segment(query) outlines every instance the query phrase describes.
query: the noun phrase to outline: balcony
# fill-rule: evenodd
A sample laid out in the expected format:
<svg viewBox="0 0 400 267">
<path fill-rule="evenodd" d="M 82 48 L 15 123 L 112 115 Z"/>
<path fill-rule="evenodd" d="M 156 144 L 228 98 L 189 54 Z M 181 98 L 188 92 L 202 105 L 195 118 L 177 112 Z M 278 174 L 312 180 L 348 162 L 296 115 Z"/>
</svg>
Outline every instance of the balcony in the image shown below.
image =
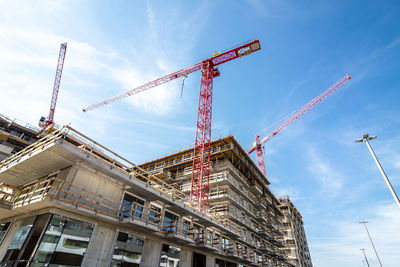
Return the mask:
<svg viewBox="0 0 400 267">
<path fill-rule="evenodd" d="M 167 218 L 160 219 L 163 217 L 154 211 L 150 212 L 149 208 L 135 202 L 122 204 L 95 192 L 90 191 L 65 181 L 56 177 L 43 179 L 24 187 L 18 189 L 18 191 L 11 194 L 6 193 L 10 189 L 0 191 L 0 195 L 6 196 L 7 207 L 6 216 L 10 216 L 14 212 L 20 212 L 27 213 L 31 211 L 55 206 L 62 209 L 80 213 L 84 215 L 90 214 L 96 216 L 101 219 L 126 226 L 129 225 L 135 230 L 156 233 L 164 233 L 164 237 L 175 237 L 179 243 L 183 243 L 187 245 L 195 245 L 199 239 L 199 235 L 195 233 L 182 222 L 173 221 Z M 204 221 L 201 217 L 192 217 L 199 223 L 204 226 L 209 226 L 228 236 L 237 236 L 236 231 L 227 223 L 222 220 L 220 224 L 215 217 L 208 222 Z M 215 222 L 210 225 L 209 222 Z"/>
<path fill-rule="evenodd" d="M 260 246 L 260 251 L 261 251 L 270 255 L 275 255 L 275 253 L 273 249 L 268 247 L 262 246 L 261 248 Z"/>
<path fill-rule="evenodd" d="M 9 209 L 11 206 L 16 196 L 17 188 L 15 187 L 4 184 L 0 184 L 0 207 L 2 208 Z"/>
<path fill-rule="evenodd" d="M 263 190 L 261 186 L 255 181 L 254 180 L 250 187 L 251 191 L 256 195 L 258 195 L 263 194 Z"/>
<path fill-rule="evenodd" d="M 262 237 L 266 239 L 272 238 L 271 237 L 271 236 L 270 232 L 265 229 L 262 229 L 262 228 L 258 230 L 258 234 Z"/>
</svg>

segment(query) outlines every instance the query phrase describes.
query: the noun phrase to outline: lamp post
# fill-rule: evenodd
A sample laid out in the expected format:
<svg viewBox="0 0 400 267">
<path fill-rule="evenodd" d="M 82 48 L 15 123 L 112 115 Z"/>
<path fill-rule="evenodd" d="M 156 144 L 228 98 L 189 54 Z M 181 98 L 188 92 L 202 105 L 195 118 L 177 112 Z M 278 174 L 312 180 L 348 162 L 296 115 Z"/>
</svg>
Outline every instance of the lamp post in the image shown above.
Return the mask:
<svg viewBox="0 0 400 267">
<path fill-rule="evenodd" d="M 363 253 L 364 254 L 365 262 L 366 262 L 368 267 L 370 267 L 368 260 L 365 253 L 365 249 L 360 249 Z M 363 262 L 364 264 L 364 261 Z"/>
<path fill-rule="evenodd" d="M 358 139 L 354 141 L 357 143 L 361 143 L 365 141 L 366 144 L 379 169 L 388 187 L 391 192 L 393 197 L 400 208 L 400 201 L 387 176 L 381 165 L 372 148 L 370 144 L 369 145 L 369 140 L 377 139 L 376 138 L 376 136 L 371 136 L 371 138 L 368 134 L 364 134 L 361 139 Z"/>
<path fill-rule="evenodd" d="M 365 267 L 365 260 L 363 258 L 362 262 L 364 267 Z"/>
<path fill-rule="evenodd" d="M 370 241 L 372 245 L 376 255 L 379 263 L 381 267 L 382 267 L 382 264 L 379 257 L 376 249 L 373 242 L 368 230 L 366 224 L 369 222 L 367 221 L 362 221 L 358 223 L 365 225 L 364 226 L 368 235 Z M 365 253 L 364 254 L 365 256 Z"/>
</svg>

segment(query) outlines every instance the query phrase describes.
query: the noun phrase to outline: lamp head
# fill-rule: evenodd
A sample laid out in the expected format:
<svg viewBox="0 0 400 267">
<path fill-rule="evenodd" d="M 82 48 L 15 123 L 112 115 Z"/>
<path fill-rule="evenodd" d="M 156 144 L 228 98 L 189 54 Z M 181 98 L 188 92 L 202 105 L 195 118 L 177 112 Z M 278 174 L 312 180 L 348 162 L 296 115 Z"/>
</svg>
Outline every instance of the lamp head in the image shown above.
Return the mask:
<svg viewBox="0 0 400 267">
<path fill-rule="evenodd" d="M 361 139 L 359 139 L 355 140 L 356 143 L 360 143 L 364 141 L 365 140 L 372 140 L 377 138 L 377 136 L 369 136 L 369 134 L 364 134 Z"/>
</svg>

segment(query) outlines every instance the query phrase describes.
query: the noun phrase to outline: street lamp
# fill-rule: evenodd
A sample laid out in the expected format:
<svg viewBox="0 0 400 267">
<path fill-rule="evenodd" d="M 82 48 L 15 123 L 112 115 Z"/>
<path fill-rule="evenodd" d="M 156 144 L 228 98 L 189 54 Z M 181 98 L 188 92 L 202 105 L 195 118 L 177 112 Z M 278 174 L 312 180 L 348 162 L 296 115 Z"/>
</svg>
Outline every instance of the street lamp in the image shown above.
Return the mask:
<svg viewBox="0 0 400 267">
<path fill-rule="evenodd" d="M 367 221 L 362 221 L 358 223 L 365 225 L 364 226 L 368 235 L 370 241 L 372 245 L 376 255 L 379 263 L 381 267 L 382 267 L 382 265 L 376 249 L 373 242 L 368 230 L 366 224 L 369 222 Z M 364 254 L 365 256 L 365 253 Z"/>
<path fill-rule="evenodd" d="M 368 267 L 370 267 L 368 260 L 365 253 L 365 249 L 359 249 L 363 252 L 364 256 L 364 257 Z M 364 264 L 364 261 L 363 262 Z"/>
<path fill-rule="evenodd" d="M 361 143 L 365 141 L 366 144 L 379 169 L 385 181 L 391 192 L 393 197 L 400 208 L 400 201 L 387 176 L 381 165 L 372 148 L 370 144 L 369 145 L 369 140 L 377 139 L 376 138 L 376 136 L 369 136 L 368 134 L 364 134 L 361 139 L 358 139 L 354 141 L 357 143 Z"/>
</svg>

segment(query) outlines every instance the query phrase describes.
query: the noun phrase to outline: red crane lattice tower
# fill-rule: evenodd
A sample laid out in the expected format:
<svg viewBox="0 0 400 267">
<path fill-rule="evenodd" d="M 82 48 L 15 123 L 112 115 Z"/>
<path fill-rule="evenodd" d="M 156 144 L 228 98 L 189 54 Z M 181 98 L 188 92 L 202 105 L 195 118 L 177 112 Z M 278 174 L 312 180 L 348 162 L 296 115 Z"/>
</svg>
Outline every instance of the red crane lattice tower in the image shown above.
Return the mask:
<svg viewBox="0 0 400 267">
<path fill-rule="evenodd" d="M 198 110 L 193 158 L 193 162 L 191 188 L 191 203 L 198 209 L 203 212 L 207 210 L 208 204 L 209 182 L 210 156 L 211 130 L 213 83 L 213 78 L 220 75 L 217 66 L 232 60 L 252 53 L 261 49 L 258 39 L 237 47 L 223 53 L 219 52 L 215 54 L 210 58 L 191 66 L 168 75 L 162 77 L 116 96 L 94 104 L 83 109 L 84 112 L 106 105 L 154 87 L 187 75 L 196 71 L 201 70 L 201 79 Z"/>
<path fill-rule="evenodd" d="M 54 124 L 54 117 L 57 101 L 59 90 L 61 79 L 64 63 L 65 56 L 67 47 L 67 43 L 61 43 L 58 59 L 55 77 L 51 101 L 49 114 L 47 118 L 42 117 L 40 120 L 39 125 L 40 126 L 44 129 L 53 124 Z"/>
<path fill-rule="evenodd" d="M 264 144 L 279 133 L 284 129 L 294 122 L 315 106 L 321 102 L 332 93 L 342 86 L 352 78 L 346 73 L 343 77 L 332 86 L 326 90 L 320 95 L 309 102 L 293 113 L 287 120 L 265 137 L 260 141 L 259 138 L 260 137 L 257 133 L 256 140 L 251 148 L 247 153 L 250 154 L 255 151 L 256 151 L 258 163 L 260 169 L 265 176 L 266 174 L 263 151 L 262 148 L 263 144 Z"/>
</svg>

